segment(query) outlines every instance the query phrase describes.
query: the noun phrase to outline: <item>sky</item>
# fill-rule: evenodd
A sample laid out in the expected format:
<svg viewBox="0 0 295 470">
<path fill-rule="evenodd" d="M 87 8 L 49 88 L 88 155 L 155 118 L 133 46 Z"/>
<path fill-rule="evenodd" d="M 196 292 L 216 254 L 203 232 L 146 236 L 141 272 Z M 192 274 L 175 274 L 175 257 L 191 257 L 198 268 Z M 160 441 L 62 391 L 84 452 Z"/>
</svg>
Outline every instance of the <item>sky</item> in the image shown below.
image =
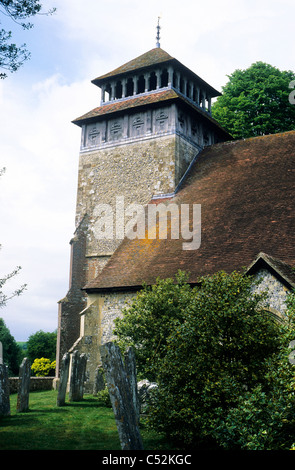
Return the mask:
<svg viewBox="0 0 295 470">
<path fill-rule="evenodd" d="M 220 92 L 234 70 L 248 68 L 253 62 L 262 61 L 281 69 L 295 71 L 294 0 L 232 0 L 197 2 L 190 0 L 150 0 L 146 2 L 130 0 L 42 0 L 43 12 L 56 6 L 57 12 L 51 16 L 40 15 L 33 18 L 34 28 L 26 32 L 0 14 L 1 27 L 12 30 L 15 43 L 26 44 L 32 57 L 15 73 L 0 81 L 0 168 L 5 167 L 6 171 L 0 178 L 0 280 L 17 266 L 22 266 L 20 273 L 5 285 L 5 293 L 9 293 L 23 284 L 28 284 L 23 294 L 10 300 L 0 313 L 15 340 L 24 341 L 39 330 L 51 332 L 57 329 L 58 311 L 57 302 L 65 296 L 69 287 L 70 242 L 75 229 L 75 212 L 80 142 L 80 129 L 70 121 L 100 105 L 100 90 L 90 81 L 156 47 L 156 27 L 159 16 L 161 28 L 161 48 L 176 58 Z"/>
</svg>

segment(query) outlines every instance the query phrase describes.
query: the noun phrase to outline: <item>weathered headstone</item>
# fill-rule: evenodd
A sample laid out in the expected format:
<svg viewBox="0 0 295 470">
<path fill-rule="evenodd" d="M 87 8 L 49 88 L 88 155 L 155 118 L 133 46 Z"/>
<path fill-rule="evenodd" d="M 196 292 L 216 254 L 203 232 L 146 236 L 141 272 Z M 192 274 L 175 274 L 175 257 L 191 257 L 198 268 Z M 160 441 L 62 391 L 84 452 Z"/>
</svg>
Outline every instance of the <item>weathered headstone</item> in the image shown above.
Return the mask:
<svg viewBox="0 0 295 470">
<path fill-rule="evenodd" d="M 3 364 L 3 348 L 1 340 L 0 343 L 0 365 Z"/>
<path fill-rule="evenodd" d="M 84 389 L 84 385 L 86 374 L 86 369 L 87 357 L 84 353 L 80 355 L 76 349 L 72 355 L 72 362 L 70 382 L 69 397 L 69 401 L 79 401 L 83 399 Z"/>
<path fill-rule="evenodd" d="M 136 361 L 134 349 L 131 347 L 129 347 L 126 352 L 124 356 L 125 369 L 129 383 L 133 401 L 136 414 L 138 423 L 139 423 L 140 419 L 140 406 L 137 387 Z"/>
<path fill-rule="evenodd" d="M 129 382 L 119 347 L 111 341 L 101 346 L 101 358 L 111 402 L 114 413 L 120 441 L 122 450 L 143 450 L 143 445 L 137 419 L 137 414 L 135 409 Z"/>
<path fill-rule="evenodd" d="M 29 410 L 29 396 L 30 386 L 31 368 L 30 363 L 28 358 L 24 358 L 21 364 L 19 371 L 19 384 L 18 388 L 17 407 L 17 412 L 23 412 Z"/>
<path fill-rule="evenodd" d="M 4 364 L 0 364 L 0 416 L 9 416 L 10 414 L 10 405 L 9 386 L 9 382 L 7 366 Z"/>
<path fill-rule="evenodd" d="M 157 384 L 154 382 L 149 382 L 149 381 L 145 379 L 138 382 L 137 386 L 140 409 L 140 414 L 144 414 L 148 413 L 150 404 L 152 403 L 153 397 L 153 391 L 157 388 Z"/>
<path fill-rule="evenodd" d="M 60 377 L 57 399 L 57 406 L 62 406 L 65 404 L 65 400 L 67 387 L 69 373 L 70 355 L 67 351 L 64 355 L 61 362 Z"/>
<path fill-rule="evenodd" d="M 93 390 L 93 396 L 96 396 L 98 392 L 104 390 L 105 388 L 105 383 L 103 374 L 103 370 L 101 366 L 98 366 L 95 371 L 95 376 Z"/>
</svg>

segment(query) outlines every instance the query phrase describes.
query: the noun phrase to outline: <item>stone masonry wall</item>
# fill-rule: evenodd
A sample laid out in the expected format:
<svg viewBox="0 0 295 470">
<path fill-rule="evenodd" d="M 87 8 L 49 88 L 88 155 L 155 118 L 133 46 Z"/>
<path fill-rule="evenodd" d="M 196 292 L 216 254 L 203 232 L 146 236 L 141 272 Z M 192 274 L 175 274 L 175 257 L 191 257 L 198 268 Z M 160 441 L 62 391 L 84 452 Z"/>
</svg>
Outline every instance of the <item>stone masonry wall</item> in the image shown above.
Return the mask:
<svg viewBox="0 0 295 470">
<path fill-rule="evenodd" d="M 199 150 L 194 146 L 177 135 L 169 135 L 148 140 L 90 152 L 81 153 L 80 158 L 76 218 L 77 224 L 86 213 L 89 217 L 89 227 L 87 243 L 86 256 L 110 256 L 122 239 L 116 240 L 97 240 L 95 232 L 95 224 L 99 215 L 97 209 L 99 204 L 108 204 L 115 209 L 117 196 L 123 196 L 125 207 L 132 203 L 147 204 L 151 199 L 153 195 L 168 194 L 173 192 L 183 174 L 191 161 L 197 154 Z"/>
<path fill-rule="evenodd" d="M 122 314 L 123 307 L 128 304 L 136 294 L 133 292 L 123 292 L 119 293 L 112 293 L 97 295 L 91 295 L 89 299 L 89 305 L 81 314 L 80 337 L 72 347 L 70 353 L 76 349 L 81 353 L 86 353 L 88 358 L 87 362 L 85 392 L 92 393 L 96 367 L 101 364 L 100 354 L 99 349 L 100 345 L 112 340 L 114 337 L 113 333 L 114 319 Z"/>
<path fill-rule="evenodd" d="M 287 295 L 289 291 L 286 286 L 281 283 L 277 278 L 266 269 L 260 269 L 254 277 L 254 279 L 261 281 L 259 285 L 255 290 L 259 293 L 266 291 L 268 295 L 268 300 L 270 307 L 272 311 L 280 316 L 283 316 L 286 309 L 286 301 Z"/>
<path fill-rule="evenodd" d="M 30 380 L 30 391 L 52 390 L 53 389 L 53 385 L 54 377 L 31 377 Z M 18 391 L 19 381 L 19 377 L 9 377 L 9 388 L 10 394 L 17 393 Z"/>
<path fill-rule="evenodd" d="M 58 334 L 57 343 L 56 366 L 57 373 L 59 373 L 60 362 L 62 357 L 69 349 L 79 336 L 80 326 L 80 318 L 79 314 L 86 306 L 86 302 L 85 293 L 80 289 L 86 284 L 87 276 L 87 264 L 85 256 L 86 248 L 86 236 L 88 224 L 88 220 L 86 216 L 81 222 L 76 231 L 75 235 L 71 241 L 71 255 L 70 280 L 69 289 L 65 297 L 58 302 Z"/>
</svg>

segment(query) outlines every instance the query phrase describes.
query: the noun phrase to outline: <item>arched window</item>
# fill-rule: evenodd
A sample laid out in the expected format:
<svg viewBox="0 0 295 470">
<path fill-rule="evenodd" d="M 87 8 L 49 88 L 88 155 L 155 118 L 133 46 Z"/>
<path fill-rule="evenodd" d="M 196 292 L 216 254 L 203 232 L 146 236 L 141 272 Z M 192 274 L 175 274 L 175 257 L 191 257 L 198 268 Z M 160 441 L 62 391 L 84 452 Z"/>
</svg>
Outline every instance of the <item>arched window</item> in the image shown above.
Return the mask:
<svg viewBox="0 0 295 470">
<path fill-rule="evenodd" d="M 182 77 L 180 77 L 179 86 L 179 91 L 182 93 L 184 93 L 184 81 Z"/>
<path fill-rule="evenodd" d="M 177 76 L 175 72 L 173 72 L 172 82 L 172 86 L 175 88 L 177 88 Z"/>
<path fill-rule="evenodd" d="M 161 78 L 160 87 L 167 87 L 168 85 L 168 73 L 167 69 L 164 69 L 161 75 Z"/>
<path fill-rule="evenodd" d="M 132 78 L 128 78 L 126 88 L 126 97 L 131 96 L 133 95 L 134 91 L 134 83 Z"/>
<path fill-rule="evenodd" d="M 193 90 L 192 97 L 191 97 L 194 102 L 198 101 L 197 100 L 197 91 L 195 86 L 193 86 Z"/>
<path fill-rule="evenodd" d="M 156 89 L 157 87 L 157 78 L 155 72 L 153 72 L 150 74 L 149 81 L 149 86 L 148 90 L 151 91 Z"/>
<path fill-rule="evenodd" d="M 116 83 L 115 90 L 115 98 L 118 99 L 122 98 L 122 85 L 121 81 L 119 81 Z"/>
<path fill-rule="evenodd" d="M 142 74 L 139 78 L 137 83 L 138 87 L 138 94 L 146 92 L 145 91 L 145 80 L 143 75 Z"/>
<path fill-rule="evenodd" d="M 185 94 L 189 99 L 190 97 L 190 83 L 191 82 L 187 81 L 186 86 Z"/>
<path fill-rule="evenodd" d="M 277 321 L 284 322 L 286 319 L 286 317 L 278 310 L 272 307 L 267 307 L 269 308 L 264 308 L 264 310 L 268 315 L 269 313 L 270 317 Z"/>
<path fill-rule="evenodd" d="M 107 84 L 105 90 L 106 94 L 105 99 L 105 101 L 110 101 L 111 99 L 112 92 L 112 88 L 111 88 L 110 84 Z"/>
</svg>

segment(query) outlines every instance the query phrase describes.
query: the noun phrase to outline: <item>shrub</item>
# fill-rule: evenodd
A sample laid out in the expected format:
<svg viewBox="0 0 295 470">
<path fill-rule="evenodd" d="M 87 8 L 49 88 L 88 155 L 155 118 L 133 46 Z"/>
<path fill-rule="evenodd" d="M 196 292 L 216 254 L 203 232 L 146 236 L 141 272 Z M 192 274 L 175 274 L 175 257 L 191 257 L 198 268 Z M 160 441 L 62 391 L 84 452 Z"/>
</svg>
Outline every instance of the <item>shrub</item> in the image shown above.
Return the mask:
<svg viewBox="0 0 295 470">
<path fill-rule="evenodd" d="M 107 387 L 104 388 L 106 389 L 98 391 L 97 394 L 98 399 L 101 404 L 106 407 L 111 408 L 112 406 L 109 394 Z"/>
<path fill-rule="evenodd" d="M 32 370 L 38 378 L 39 377 L 53 375 L 56 365 L 56 361 L 52 361 L 49 359 L 43 357 L 41 358 L 36 358 L 33 363 L 31 367 Z"/>
<path fill-rule="evenodd" d="M 155 401 L 149 411 L 149 423 L 157 431 L 164 432 L 169 439 L 181 448 L 195 448 L 213 447 L 249 449 L 264 449 L 289 448 L 295 440 L 290 441 L 290 435 L 294 434 L 293 411 L 295 407 L 292 366 L 288 360 L 288 343 L 295 338 L 295 300 L 290 296 L 288 319 L 284 322 L 276 321 L 266 310 L 266 295 L 253 292 L 253 279 L 238 272 L 230 273 L 220 272 L 211 276 L 201 277 L 198 287 L 190 288 L 182 275 L 175 280 L 159 280 L 152 288 L 142 290 L 131 306 L 126 308 L 123 317 L 116 322 L 120 345 L 132 344 L 137 352 L 139 372 L 148 373 L 158 385 L 155 395 Z"/>
</svg>

